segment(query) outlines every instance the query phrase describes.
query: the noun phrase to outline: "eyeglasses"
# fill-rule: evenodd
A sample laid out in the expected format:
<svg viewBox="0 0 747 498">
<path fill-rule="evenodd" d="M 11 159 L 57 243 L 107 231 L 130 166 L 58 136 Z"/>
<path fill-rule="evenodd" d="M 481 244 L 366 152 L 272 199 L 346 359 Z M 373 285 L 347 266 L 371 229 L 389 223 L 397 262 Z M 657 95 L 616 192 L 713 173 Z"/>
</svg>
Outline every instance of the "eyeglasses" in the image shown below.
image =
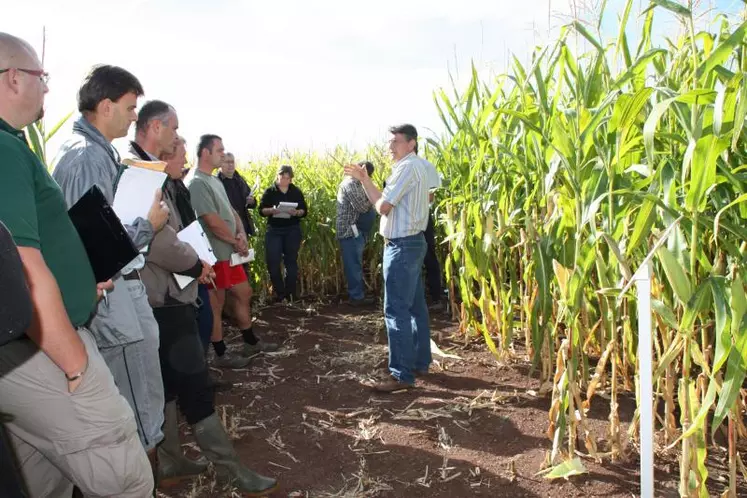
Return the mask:
<svg viewBox="0 0 747 498">
<path fill-rule="evenodd" d="M 4 69 L 0 69 L 0 74 L 10 71 L 11 69 L 15 69 L 22 72 L 38 77 L 43 84 L 47 85 L 50 79 L 50 75 L 46 72 L 42 70 L 36 70 L 20 68 L 8 68 Z"/>
</svg>

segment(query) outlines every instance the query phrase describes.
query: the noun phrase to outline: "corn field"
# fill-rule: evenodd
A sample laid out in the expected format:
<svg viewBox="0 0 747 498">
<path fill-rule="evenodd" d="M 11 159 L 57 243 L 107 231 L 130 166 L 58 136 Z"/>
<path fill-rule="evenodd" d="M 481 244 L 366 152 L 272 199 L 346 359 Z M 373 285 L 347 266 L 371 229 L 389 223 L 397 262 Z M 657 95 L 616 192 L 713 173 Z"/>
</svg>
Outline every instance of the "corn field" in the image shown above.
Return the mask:
<svg viewBox="0 0 747 498">
<path fill-rule="evenodd" d="M 436 93 L 436 102 L 447 130 L 442 139 L 429 141 L 429 152 L 448 183 L 439 206 L 439 224 L 445 229 L 448 253 L 445 269 L 463 333 L 482 335 L 492 353 L 501 360 L 513 358 L 517 344 L 523 344 L 541 380 L 543 393 L 551 395 L 548 436 L 553 440 L 552 463 L 583 455 L 596 460 L 621 458 L 624 447 L 618 413 L 619 392 L 635 390 L 637 357 L 636 304 L 633 294 L 619 295 L 638 267 L 650 260 L 653 264 L 655 402 L 662 447 L 680 447 L 680 496 L 710 496 L 707 453 L 725 429 L 730 475 L 726 496 L 735 496 L 738 467 L 744 472 L 736 441 L 746 437 L 744 380 L 747 367 L 747 299 L 744 280 L 747 263 L 747 174 L 744 127 L 747 110 L 747 22 L 733 29 L 729 18 L 717 17 L 714 32 L 696 31 L 692 5 L 656 0 L 636 19 L 630 0 L 621 15 L 618 39 L 606 45 L 590 26 L 573 20 L 553 44 L 537 50 L 526 67 L 515 58 L 509 73 L 487 84 L 475 72 L 466 92 Z M 606 440 L 598 442 L 588 429 L 585 414 L 600 391 L 608 391 L 610 415 Z M 684 34 L 654 48 L 651 33 L 654 16 L 676 16 L 684 27 Z M 633 21 L 643 27 L 637 47 L 629 46 L 626 28 Z"/>
<path fill-rule="evenodd" d="M 653 265 L 655 429 L 659 451 L 679 451 L 681 497 L 736 496 L 738 472 L 747 480 L 747 470 L 738 449 L 747 436 L 745 424 L 747 359 L 747 139 L 744 128 L 747 111 L 747 19 L 719 15 L 704 29 L 697 28 L 692 1 L 654 0 L 641 13 L 634 13 L 634 0 L 628 0 L 620 14 L 617 38 L 604 42 L 600 27 L 575 20 L 565 25 L 556 41 L 534 51 L 526 65 L 515 58 L 506 74 L 487 80 L 474 70 L 467 89 L 438 90 L 433 96 L 446 132 L 425 144 L 425 152 L 444 177 L 444 187 L 437 195 L 436 214 L 449 297 L 462 335 L 481 338 L 500 362 L 526 354 L 541 382 L 540 393 L 550 398 L 548 436 L 553 444 L 549 464 L 558 465 L 579 455 L 601 462 L 623 459 L 638 436 L 636 419 L 626 435 L 621 433 L 618 400 L 623 393 L 637 391 L 636 296 L 623 290 L 641 265 Z M 391 163 L 383 143 L 358 154 L 340 148 L 329 154 L 286 153 L 241 167 L 241 174 L 261 192 L 272 184 L 278 165 L 291 164 L 309 205 L 299 259 L 301 295 L 343 295 L 346 289 L 335 231 L 335 199 L 344 163 L 368 159 L 376 165 L 375 183 L 381 184 Z M 375 236 L 365 249 L 366 282 L 370 293 L 380 293 L 382 240 Z M 263 297 L 269 290 L 263 243 L 265 220 L 253 212 L 259 235 L 255 239 L 254 286 Z M 707 459 L 715 446 L 727 447 L 729 478 L 725 486 L 709 478 Z M 599 439 L 589 428 L 586 415 L 592 404 L 609 403 L 606 437 Z M 655 15 L 678 20 L 683 29 L 680 35 L 659 41 L 652 29 Z M 28 129 L 36 152 L 44 159 L 44 142 L 59 126 L 46 135 L 41 127 Z M 628 32 L 638 30 L 633 47 Z"/>
<path fill-rule="evenodd" d="M 581 454 L 596 461 L 621 459 L 627 449 L 619 418 L 618 396 L 636 389 L 637 341 L 635 296 L 620 293 L 641 264 L 653 264 L 654 347 L 656 427 L 660 449 L 680 449 L 680 495 L 706 497 L 717 493 L 706 464 L 709 449 L 723 442 L 728 448 L 729 480 L 724 496 L 736 496 L 737 472 L 746 473 L 736 444 L 746 437 L 744 380 L 747 369 L 747 295 L 744 288 L 747 259 L 747 158 L 744 125 L 747 114 L 747 24 L 721 15 L 706 31 L 697 31 L 692 5 L 656 0 L 637 17 L 629 0 L 621 14 L 618 37 L 610 44 L 601 42 L 600 27 L 572 21 L 555 42 L 534 52 L 527 66 L 515 59 L 508 73 L 487 83 L 474 71 L 466 91 L 438 91 L 434 97 L 447 132 L 427 142 L 427 154 L 446 179 L 436 207 L 452 309 L 464 335 L 481 335 L 491 352 L 501 361 L 515 358 L 519 347 L 527 353 L 541 381 L 541 393 L 551 395 L 548 436 L 553 442 L 551 461 L 555 465 Z M 345 288 L 334 231 L 334 202 L 341 166 L 352 155 L 338 150 L 333 157 L 299 155 L 255 165 L 245 172 L 250 182 L 259 173 L 263 189 L 270 184 L 277 165 L 284 161 L 298 168 L 297 182 L 311 205 L 300 260 L 302 288 L 317 294 L 343 293 Z M 586 413 L 592 403 L 606 403 L 599 394 L 607 393 L 610 414 L 606 438 L 598 440 L 588 427 Z M 653 16 L 674 16 L 683 25 L 683 34 L 654 46 Z M 378 275 L 382 241 L 378 237 L 366 256 L 370 275 Z M 627 26 L 641 26 L 637 47 L 629 46 Z M 378 167 L 387 162 L 381 149 L 367 151 Z M 635 422 L 630 430 L 633 442 L 638 436 Z M 377 277 L 368 282 L 377 291 Z"/>
</svg>

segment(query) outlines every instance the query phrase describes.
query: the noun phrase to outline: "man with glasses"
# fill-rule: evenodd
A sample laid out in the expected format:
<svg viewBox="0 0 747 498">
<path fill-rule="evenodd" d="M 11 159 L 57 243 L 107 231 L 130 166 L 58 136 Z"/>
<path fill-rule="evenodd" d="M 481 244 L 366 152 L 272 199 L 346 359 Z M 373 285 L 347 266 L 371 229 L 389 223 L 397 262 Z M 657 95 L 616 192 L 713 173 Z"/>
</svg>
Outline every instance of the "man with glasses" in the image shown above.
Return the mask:
<svg viewBox="0 0 747 498">
<path fill-rule="evenodd" d="M 249 237 L 255 236 L 255 226 L 251 215 L 249 211 L 257 206 L 257 202 L 255 197 L 256 193 L 252 191 L 246 181 L 236 170 L 235 157 L 231 152 L 225 154 L 224 160 L 222 161 L 219 172 L 217 176 L 224 186 L 227 196 L 231 205 L 238 215 L 244 228 L 245 234 Z"/>
<path fill-rule="evenodd" d="M 379 191 L 372 181 L 365 168 L 357 165 L 345 166 L 345 173 L 359 180 L 362 184 L 369 199 L 381 216 L 379 233 L 385 238 L 383 269 L 385 286 L 384 309 L 389 345 L 389 375 L 373 387 L 379 392 L 391 392 L 414 386 L 415 376 L 426 375 L 431 362 L 429 316 L 425 299 L 422 270 L 427 245 L 424 235 L 428 221 L 429 188 L 427 167 L 423 159 L 417 156 L 417 132 L 414 126 L 407 124 L 391 128 L 390 152 L 396 162 L 383 191 Z"/>
<path fill-rule="evenodd" d="M 36 53 L 27 42 L 0 32 L 0 213 L 0 219 L 8 228 L 18 248 L 35 313 L 25 337 L 0 346 L 0 411 L 13 418 L 6 425 L 31 497 L 69 497 L 74 483 L 88 497 L 111 496 L 141 498 L 153 493 L 153 480 L 146 455 L 139 441 L 133 412 L 119 392 L 92 335 L 87 328 L 97 303 L 97 284 L 83 245 L 69 217 L 62 193 L 43 165 L 28 147 L 22 129 L 42 117 L 44 96 L 48 90 L 44 82 L 45 74 Z"/>
<path fill-rule="evenodd" d="M 6 68 L 4 69 L 0 69 L 0 74 L 14 70 L 38 77 L 42 83 L 46 86 L 49 82 L 49 74 L 42 70 L 38 70 L 19 68 Z"/>
</svg>

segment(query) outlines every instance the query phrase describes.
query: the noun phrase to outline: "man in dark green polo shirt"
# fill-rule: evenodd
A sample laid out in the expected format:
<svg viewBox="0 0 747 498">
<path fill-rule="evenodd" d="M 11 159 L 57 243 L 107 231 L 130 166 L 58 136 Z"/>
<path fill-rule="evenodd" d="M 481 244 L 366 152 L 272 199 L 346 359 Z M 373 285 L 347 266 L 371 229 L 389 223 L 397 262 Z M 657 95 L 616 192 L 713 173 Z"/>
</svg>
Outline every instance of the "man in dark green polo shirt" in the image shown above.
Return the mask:
<svg viewBox="0 0 747 498">
<path fill-rule="evenodd" d="M 142 498 L 152 493 L 153 481 L 149 463 L 138 438 L 133 412 L 118 391 L 92 336 L 85 328 L 97 302 L 97 286 L 85 250 L 69 217 L 61 191 L 45 168 L 28 147 L 22 129 L 42 116 L 47 77 L 33 48 L 25 41 L 0 32 L 0 218 L 12 235 L 22 261 L 34 309 L 34 319 L 25 337 L 0 346 L 0 411 L 14 418 L 6 425 L 31 496 L 71 496 L 73 483 L 87 496 L 121 496 Z"/>
</svg>

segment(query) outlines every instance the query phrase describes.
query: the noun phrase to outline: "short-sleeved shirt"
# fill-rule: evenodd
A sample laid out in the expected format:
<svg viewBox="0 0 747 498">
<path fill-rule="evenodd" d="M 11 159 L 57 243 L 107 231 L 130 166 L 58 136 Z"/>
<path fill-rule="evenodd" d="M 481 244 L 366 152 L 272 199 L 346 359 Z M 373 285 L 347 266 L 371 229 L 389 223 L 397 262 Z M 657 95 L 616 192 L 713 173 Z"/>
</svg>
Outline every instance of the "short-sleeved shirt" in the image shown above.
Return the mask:
<svg viewBox="0 0 747 498">
<path fill-rule="evenodd" d="M 382 193 L 382 199 L 393 206 L 389 214 L 381 216 L 379 233 L 385 238 L 392 239 L 410 236 L 425 231 L 428 223 L 429 205 L 429 191 L 427 167 L 422 159 L 415 154 L 411 153 L 396 163 L 392 169 L 391 175 L 386 179 L 386 186 Z"/>
<path fill-rule="evenodd" d="M 233 246 L 218 238 L 211 232 L 209 226 L 203 221 L 202 216 L 208 214 L 217 214 L 228 226 L 232 233 L 236 232 L 236 220 L 231 205 L 221 181 L 217 177 L 209 175 L 196 169 L 194 175 L 188 186 L 190 192 L 192 204 L 211 245 L 216 258 L 220 261 L 228 261 L 234 250 Z"/>
<path fill-rule="evenodd" d="M 15 129 L 0 119 L 0 220 L 7 226 L 17 246 L 39 249 L 46 263 L 58 284 L 67 313 L 72 324 L 77 327 L 87 323 L 96 306 L 96 283 L 92 268 L 81 240 L 68 215 L 65 200 L 59 187 L 27 145 L 23 132 Z"/>
</svg>

